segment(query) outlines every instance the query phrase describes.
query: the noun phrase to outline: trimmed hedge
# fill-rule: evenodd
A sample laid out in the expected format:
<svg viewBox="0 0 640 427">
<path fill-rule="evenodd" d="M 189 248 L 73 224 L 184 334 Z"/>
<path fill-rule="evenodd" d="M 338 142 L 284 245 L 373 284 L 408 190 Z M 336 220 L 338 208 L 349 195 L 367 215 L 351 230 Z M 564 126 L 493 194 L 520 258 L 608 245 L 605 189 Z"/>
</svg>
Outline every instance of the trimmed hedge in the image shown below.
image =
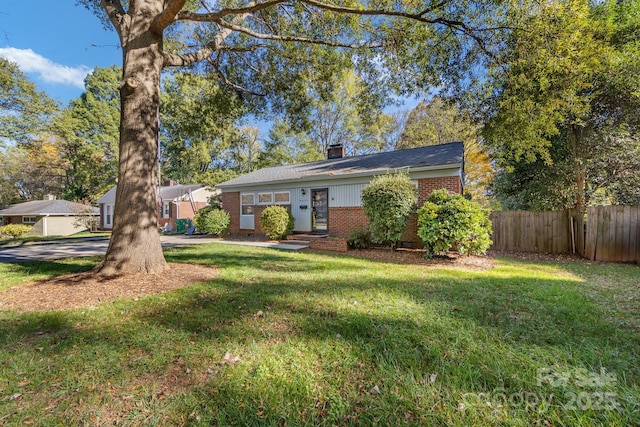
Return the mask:
<svg viewBox="0 0 640 427">
<path fill-rule="evenodd" d="M 389 243 L 392 248 L 396 247 L 406 228 L 410 214 L 414 211 L 417 200 L 416 188 L 414 184 L 406 173 L 399 173 L 395 174 L 388 174 L 374 177 L 370 183 L 364 188 L 362 195 L 362 204 L 369 223 L 369 229 L 373 243 Z"/>
<path fill-rule="evenodd" d="M 445 252 L 454 248 L 461 254 L 467 255 L 485 253 L 491 244 L 492 224 L 489 218 L 489 211 L 457 194 L 449 194 L 444 188 L 433 192 L 429 198 L 418 211 L 418 234 L 424 243 L 427 252 L 426 256 L 431 257 L 441 252 Z"/>
<path fill-rule="evenodd" d="M 18 238 L 32 230 L 32 226 L 29 226 L 21 224 L 8 224 L 0 227 L 0 236 L 7 236 L 13 238 Z"/>
<path fill-rule="evenodd" d="M 282 206 L 277 206 L 269 206 L 264 209 L 260 217 L 260 227 L 265 233 L 268 238 L 272 240 L 278 240 L 284 238 L 293 231 L 294 225 L 294 218 L 288 210 Z"/>
<path fill-rule="evenodd" d="M 194 217 L 194 222 L 198 230 L 203 233 L 221 236 L 226 232 L 231 222 L 230 215 L 225 211 L 215 207 L 209 206 L 198 211 Z"/>
</svg>

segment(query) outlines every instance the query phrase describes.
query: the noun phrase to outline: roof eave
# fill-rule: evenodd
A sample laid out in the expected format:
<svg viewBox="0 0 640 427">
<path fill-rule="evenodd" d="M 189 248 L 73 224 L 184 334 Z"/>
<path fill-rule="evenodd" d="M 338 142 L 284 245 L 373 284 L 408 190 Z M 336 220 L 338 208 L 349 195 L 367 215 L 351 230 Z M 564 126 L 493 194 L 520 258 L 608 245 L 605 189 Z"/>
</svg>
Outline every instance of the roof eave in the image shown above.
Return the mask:
<svg viewBox="0 0 640 427">
<path fill-rule="evenodd" d="M 284 184 L 292 182 L 310 182 L 324 180 L 329 180 L 349 178 L 356 178 L 366 176 L 372 176 L 391 171 L 401 171 L 418 172 L 443 169 L 453 169 L 462 167 L 462 163 L 451 163 L 449 164 L 443 164 L 421 167 L 405 167 L 393 169 L 385 168 L 378 169 L 364 172 L 332 175 L 328 174 L 310 175 L 296 178 L 281 180 L 265 181 L 237 184 L 225 185 L 224 183 L 216 185 L 215 187 L 224 190 L 224 189 L 245 188 L 252 187 L 258 185 L 269 185 Z"/>
</svg>

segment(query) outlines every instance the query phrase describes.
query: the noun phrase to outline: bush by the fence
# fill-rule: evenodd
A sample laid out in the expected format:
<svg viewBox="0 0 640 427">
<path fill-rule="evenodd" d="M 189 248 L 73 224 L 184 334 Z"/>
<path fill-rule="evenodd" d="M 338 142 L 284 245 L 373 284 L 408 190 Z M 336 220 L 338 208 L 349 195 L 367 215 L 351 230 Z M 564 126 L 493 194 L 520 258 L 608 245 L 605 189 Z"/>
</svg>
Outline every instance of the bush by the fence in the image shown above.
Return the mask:
<svg viewBox="0 0 640 427">
<path fill-rule="evenodd" d="M 203 233 L 221 236 L 225 233 L 229 226 L 231 221 L 230 216 L 226 211 L 213 207 L 207 207 L 198 211 L 194 217 L 194 222 L 198 230 Z"/>
<path fill-rule="evenodd" d="M 21 224 L 8 224 L 0 227 L 0 236 L 4 236 L 13 238 L 17 238 L 29 232 L 33 227 Z"/>
<path fill-rule="evenodd" d="M 390 243 L 394 249 L 406 228 L 410 214 L 414 211 L 417 198 L 416 190 L 414 184 L 406 173 L 400 173 L 377 176 L 363 189 L 362 198 L 363 209 L 368 220 L 372 241 L 376 243 Z"/>
<path fill-rule="evenodd" d="M 418 234 L 424 243 L 428 256 L 432 256 L 440 252 L 448 251 L 454 247 L 459 253 L 467 255 L 485 253 L 491 244 L 490 236 L 492 232 L 492 226 L 489 217 L 489 211 L 480 207 L 477 203 L 468 200 L 458 194 L 449 194 L 444 188 L 433 192 L 426 202 L 418 211 Z"/>
<path fill-rule="evenodd" d="M 268 206 L 263 211 L 260 217 L 260 227 L 269 239 L 275 240 L 282 239 L 292 232 L 294 227 L 294 218 L 288 210 L 282 206 Z"/>
</svg>

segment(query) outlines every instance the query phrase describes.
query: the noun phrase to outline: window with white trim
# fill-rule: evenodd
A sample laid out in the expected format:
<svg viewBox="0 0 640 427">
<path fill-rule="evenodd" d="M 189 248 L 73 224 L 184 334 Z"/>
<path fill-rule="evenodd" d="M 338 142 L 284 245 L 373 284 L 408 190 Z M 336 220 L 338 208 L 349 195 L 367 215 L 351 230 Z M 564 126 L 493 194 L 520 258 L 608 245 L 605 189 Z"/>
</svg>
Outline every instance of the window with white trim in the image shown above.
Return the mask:
<svg viewBox="0 0 640 427">
<path fill-rule="evenodd" d="M 258 193 L 258 204 L 264 205 L 265 204 L 272 204 L 273 202 L 273 193 Z"/>
<path fill-rule="evenodd" d="M 23 216 L 22 219 L 22 223 L 25 224 L 35 224 L 37 221 L 37 217 L 35 216 Z"/>
<path fill-rule="evenodd" d="M 274 192 L 274 203 L 277 204 L 289 204 L 290 202 L 290 192 L 286 191 L 287 192 Z"/>
<path fill-rule="evenodd" d="M 170 210 L 171 202 L 163 202 L 163 212 L 162 217 L 165 218 L 170 218 Z"/>
<path fill-rule="evenodd" d="M 105 205 L 105 224 L 103 224 L 107 227 L 111 227 L 112 225 L 112 214 L 113 206 L 109 204 Z"/>
<path fill-rule="evenodd" d="M 255 197 L 253 193 L 247 193 L 245 194 L 241 194 L 241 215 L 253 215 L 255 211 L 254 205 L 255 203 Z"/>
</svg>

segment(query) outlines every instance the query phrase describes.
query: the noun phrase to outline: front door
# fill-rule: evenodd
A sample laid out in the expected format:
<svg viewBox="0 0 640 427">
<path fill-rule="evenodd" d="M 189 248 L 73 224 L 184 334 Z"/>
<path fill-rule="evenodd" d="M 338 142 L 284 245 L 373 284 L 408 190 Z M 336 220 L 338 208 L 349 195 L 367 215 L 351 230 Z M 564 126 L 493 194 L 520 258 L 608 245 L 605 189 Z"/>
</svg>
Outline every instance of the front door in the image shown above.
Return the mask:
<svg viewBox="0 0 640 427">
<path fill-rule="evenodd" d="M 328 231 L 328 189 L 318 189 L 316 190 L 312 190 L 312 231 Z"/>
</svg>

